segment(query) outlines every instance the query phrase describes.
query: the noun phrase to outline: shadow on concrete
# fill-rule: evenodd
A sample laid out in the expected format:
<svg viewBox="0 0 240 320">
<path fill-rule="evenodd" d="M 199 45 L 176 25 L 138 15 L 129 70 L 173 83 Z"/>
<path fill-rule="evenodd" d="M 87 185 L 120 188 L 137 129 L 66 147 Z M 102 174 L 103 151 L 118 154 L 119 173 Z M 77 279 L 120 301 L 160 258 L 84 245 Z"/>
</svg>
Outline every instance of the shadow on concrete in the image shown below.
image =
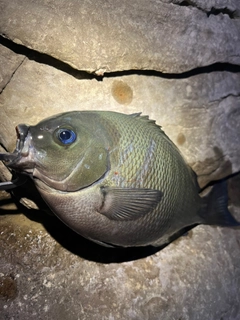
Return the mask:
<svg viewBox="0 0 240 320">
<path fill-rule="evenodd" d="M 21 213 L 31 220 L 42 224 L 46 230 L 59 244 L 74 254 L 88 260 L 103 263 L 118 263 L 140 259 L 151 255 L 163 249 L 166 245 L 157 248 L 152 246 L 124 248 L 110 248 L 101 246 L 84 238 L 69 228 L 52 213 L 42 199 L 32 181 L 30 180 L 22 186 L 11 191 L 12 198 L 0 201 L 0 207 L 10 204 L 14 202 L 18 210 L 0 209 L 0 215 L 5 215 Z M 28 209 L 19 203 L 19 201 L 22 197 L 26 197 L 36 203 L 41 210 Z M 190 230 L 192 227 L 182 230 L 181 232 L 174 236 L 173 240 Z"/>
</svg>

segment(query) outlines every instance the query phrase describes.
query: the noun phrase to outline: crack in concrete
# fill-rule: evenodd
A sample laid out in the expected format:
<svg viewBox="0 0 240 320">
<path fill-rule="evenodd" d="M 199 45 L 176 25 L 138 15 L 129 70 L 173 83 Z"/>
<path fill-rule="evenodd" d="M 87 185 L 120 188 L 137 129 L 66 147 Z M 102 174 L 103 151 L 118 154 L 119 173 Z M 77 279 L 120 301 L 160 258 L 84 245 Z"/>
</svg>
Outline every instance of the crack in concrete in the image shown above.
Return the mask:
<svg viewBox="0 0 240 320">
<path fill-rule="evenodd" d="M 0 43 L 17 54 L 23 55 L 30 60 L 53 67 L 70 75 L 79 80 L 90 80 L 94 79 L 101 82 L 105 78 L 111 78 L 124 76 L 129 75 L 140 75 L 153 76 L 162 78 L 167 79 L 184 79 L 201 74 L 215 72 L 217 71 L 220 72 L 226 71 L 234 73 L 240 73 L 240 66 L 233 64 L 229 63 L 219 62 L 209 65 L 199 67 L 180 73 L 163 73 L 159 71 L 153 70 L 135 70 L 137 69 L 120 71 L 108 72 L 101 76 L 96 75 L 83 70 L 79 70 L 74 68 L 65 62 L 62 61 L 47 54 L 39 52 L 33 49 L 31 49 L 21 44 L 14 43 L 14 42 L 0 35 Z"/>
<path fill-rule="evenodd" d="M 210 186 L 212 186 L 217 183 L 218 183 L 219 180 L 223 180 L 227 181 L 239 175 L 240 173 L 240 171 L 236 171 L 236 172 L 229 174 L 223 178 L 222 179 L 214 180 L 211 181 L 204 186 L 200 189 L 200 193 L 202 192 Z M 216 173 L 217 170 L 222 169 L 219 167 L 215 168 L 213 168 L 210 172 L 201 174 L 198 175 L 198 179 L 200 177 L 206 177 L 215 173 Z M 228 154 L 224 154 L 226 155 L 223 155 L 219 158 L 217 160 L 227 159 L 231 156 Z M 191 164 L 190 165 L 191 167 Z"/>
<path fill-rule="evenodd" d="M 239 14 L 238 14 L 237 10 L 232 10 L 226 6 L 217 8 L 213 6 L 212 6 L 210 10 L 206 10 L 206 9 L 199 6 L 194 1 L 190 0 L 186 0 L 179 2 L 173 1 L 173 5 L 174 4 L 181 6 L 192 7 L 197 9 L 205 13 L 207 16 L 208 17 L 212 15 L 216 15 L 216 16 L 220 14 L 224 14 L 228 15 L 230 19 L 234 19 L 239 18 Z"/>
<path fill-rule="evenodd" d="M 238 18 L 237 11 L 235 10 L 231 10 L 226 7 L 222 8 L 218 8 L 212 7 L 210 11 L 206 11 L 207 17 L 209 17 L 211 15 L 218 15 L 222 13 L 222 14 L 226 14 L 227 15 L 232 19 Z"/>
<path fill-rule="evenodd" d="M 225 71 L 235 73 L 239 73 L 240 71 L 240 66 L 228 63 L 227 63 L 218 62 L 213 64 L 200 67 L 197 67 L 191 70 L 180 73 L 163 73 L 159 71 L 151 70 L 133 70 L 119 71 L 107 73 L 105 73 L 103 77 L 108 78 L 118 77 L 123 76 L 136 74 L 134 75 L 140 75 L 153 76 L 160 77 L 166 79 L 185 79 L 201 74 L 216 72 L 223 72 Z"/>
<path fill-rule="evenodd" d="M 236 98 L 240 98 L 240 91 L 236 94 L 230 93 L 224 96 L 223 96 L 219 99 L 209 101 L 209 103 L 213 103 L 220 102 L 230 97 Z"/>
<path fill-rule="evenodd" d="M 53 67 L 70 75 L 71 75 L 77 79 L 81 80 L 82 79 L 92 79 L 97 78 L 96 76 L 85 71 L 83 71 L 75 69 L 68 64 L 49 55 L 44 53 L 39 52 L 33 49 L 31 49 L 21 44 L 18 44 L 8 39 L 3 35 L 0 35 L 0 44 L 6 47 L 11 50 L 17 54 L 20 54 L 25 56 L 30 60 L 32 60 L 38 63 L 45 64 Z"/>
<path fill-rule="evenodd" d="M 7 82 L 0 91 L 0 94 L 3 93 L 3 92 L 8 85 L 11 81 L 18 69 L 19 69 L 26 59 L 26 57 L 23 58 L 23 59 L 16 68 L 11 75 Z"/>
</svg>

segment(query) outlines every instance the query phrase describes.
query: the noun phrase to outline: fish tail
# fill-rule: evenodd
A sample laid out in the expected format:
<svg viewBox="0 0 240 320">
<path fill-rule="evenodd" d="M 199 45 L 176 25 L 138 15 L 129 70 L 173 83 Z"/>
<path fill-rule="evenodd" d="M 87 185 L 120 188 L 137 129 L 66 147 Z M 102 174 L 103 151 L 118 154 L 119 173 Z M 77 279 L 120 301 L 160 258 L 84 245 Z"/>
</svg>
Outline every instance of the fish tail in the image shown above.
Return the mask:
<svg viewBox="0 0 240 320">
<path fill-rule="evenodd" d="M 228 194 L 227 181 L 223 179 L 222 181 L 214 185 L 211 190 L 206 196 L 202 198 L 203 200 L 203 204 L 202 209 L 199 214 L 203 220 L 204 225 L 205 224 L 222 226 L 231 227 L 235 227 L 240 226 L 240 222 L 237 221 L 232 215 L 228 209 Z"/>
</svg>

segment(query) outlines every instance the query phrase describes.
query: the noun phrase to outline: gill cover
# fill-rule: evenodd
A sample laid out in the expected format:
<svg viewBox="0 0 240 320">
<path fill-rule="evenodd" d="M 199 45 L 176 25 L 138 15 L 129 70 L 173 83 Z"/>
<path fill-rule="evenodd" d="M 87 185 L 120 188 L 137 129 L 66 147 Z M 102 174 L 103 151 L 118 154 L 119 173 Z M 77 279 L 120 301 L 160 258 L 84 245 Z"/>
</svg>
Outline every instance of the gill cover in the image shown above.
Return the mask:
<svg viewBox="0 0 240 320">
<path fill-rule="evenodd" d="M 34 156 L 35 167 L 33 171 L 33 177 L 39 179 L 52 188 L 62 191 L 75 191 L 91 185 L 103 177 L 108 170 L 108 153 L 102 142 L 100 137 L 94 132 L 94 128 L 86 124 L 86 120 L 82 121 L 81 117 L 75 112 L 61 114 L 44 120 L 35 126 L 28 128 L 32 138 L 32 146 L 34 150 Z"/>
</svg>

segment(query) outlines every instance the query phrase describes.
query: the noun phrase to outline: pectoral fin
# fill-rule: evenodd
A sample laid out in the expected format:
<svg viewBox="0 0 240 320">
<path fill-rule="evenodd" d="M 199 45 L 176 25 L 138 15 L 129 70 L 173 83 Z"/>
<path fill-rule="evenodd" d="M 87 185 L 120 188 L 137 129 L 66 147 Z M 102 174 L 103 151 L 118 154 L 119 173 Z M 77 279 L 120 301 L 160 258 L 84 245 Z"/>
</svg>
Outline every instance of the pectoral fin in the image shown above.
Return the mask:
<svg viewBox="0 0 240 320">
<path fill-rule="evenodd" d="M 113 220 L 134 220 L 139 218 L 153 210 L 157 205 L 161 199 L 163 195 L 161 191 L 157 190 L 148 189 L 128 188 L 101 187 L 102 199 L 102 204 L 99 212 L 104 215 Z"/>
</svg>

